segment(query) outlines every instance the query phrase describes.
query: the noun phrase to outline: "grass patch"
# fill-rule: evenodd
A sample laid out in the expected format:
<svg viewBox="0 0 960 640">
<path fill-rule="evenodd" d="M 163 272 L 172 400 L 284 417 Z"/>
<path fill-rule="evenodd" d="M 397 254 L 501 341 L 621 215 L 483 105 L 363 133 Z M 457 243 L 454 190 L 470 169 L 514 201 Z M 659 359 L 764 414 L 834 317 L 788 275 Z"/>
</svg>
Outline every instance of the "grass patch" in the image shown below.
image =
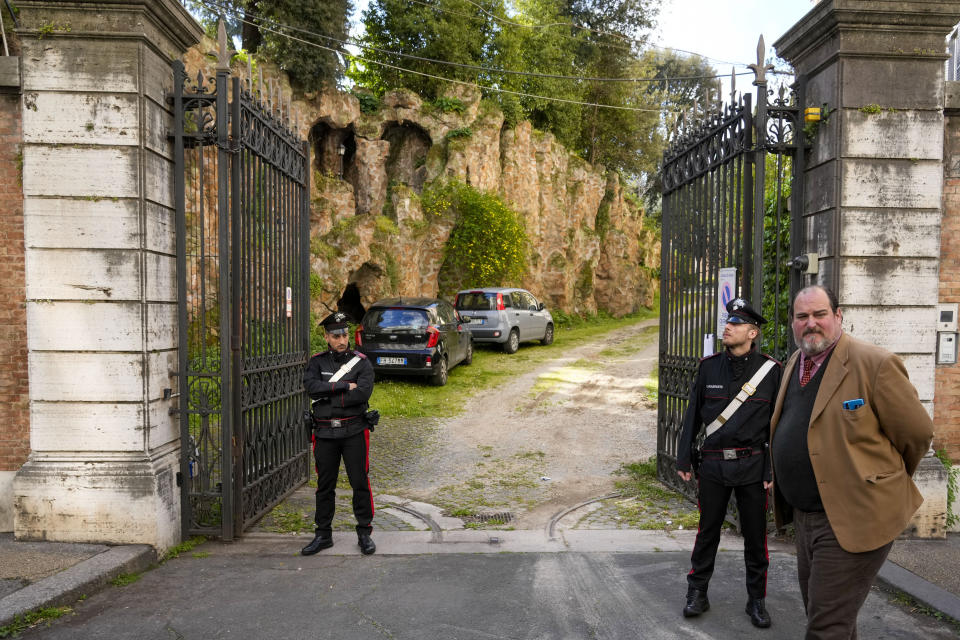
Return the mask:
<svg viewBox="0 0 960 640">
<path fill-rule="evenodd" d="M 294 534 L 314 531 L 313 513 L 307 513 L 297 505 L 284 501 L 275 507 L 264 519 L 261 528 L 272 532 Z"/>
<path fill-rule="evenodd" d="M 647 397 L 646 399 L 655 405 L 658 401 L 659 386 L 658 367 L 654 367 L 649 378 L 645 381 L 644 386 L 647 392 Z"/>
<path fill-rule="evenodd" d="M 890 596 L 888 601 L 907 610 L 911 614 L 929 617 L 945 623 L 951 626 L 954 633 L 960 636 L 960 621 L 953 618 L 937 610 L 931 608 L 919 602 L 905 592 L 881 586 L 879 590 Z"/>
<path fill-rule="evenodd" d="M 136 582 L 143 576 L 139 573 L 125 573 L 119 575 L 112 580 L 111 579 L 111 584 L 116 587 L 124 587 Z"/>
<path fill-rule="evenodd" d="M 619 319 L 603 314 L 587 318 L 562 317 L 562 326 L 558 318 L 554 344 L 547 346 L 531 343 L 523 344 L 516 354 L 508 355 L 496 349 L 476 345 L 472 366 L 460 365 L 451 370 L 445 387 L 430 387 L 425 380 L 414 378 L 378 378 L 370 403 L 386 418 L 450 417 L 460 414 L 468 400 L 482 390 L 493 388 L 535 368 L 544 362 L 570 349 L 617 329 L 633 325 L 659 316 L 659 305 Z M 595 366 L 593 361 L 584 361 L 585 365 Z"/>
<path fill-rule="evenodd" d="M 206 538 L 203 536 L 194 536 L 169 549 L 160 560 L 160 565 L 168 560 L 179 557 L 180 553 L 185 553 L 206 542 Z"/>
<path fill-rule="evenodd" d="M 697 526 L 699 519 L 699 513 L 695 506 L 682 496 L 660 483 L 656 476 L 657 471 L 656 456 L 644 462 L 625 463 L 614 473 L 622 478 L 615 483 L 623 498 L 616 502 L 617 514 L 621 521 L 633 528 L 652 530 L 672 530 L 680 528 L 691 529 Z"/>
<path fill-rule="evenodd" d="M 194 552 L 190 555 L 195 558 L 206 558 L 212 555 L 208 552 Z"/>
<path fill-rule="evenodd" d="M 32 611 L 22 615 L 17 615 L 10 624 L 0 627 L 0 638 L 7 638 L 19 636 L 24 631 L 39 626 L 44 623 L 48 625 L 52 621 L 72 612 L 72 608 L 68 607 L 51 607 Z"/>
<path fill-rule="evenodd" d="M 473 476 L 466 477 L 459 483 L 442 487 L 432 496 L 432 502 L 443 509 L 447 515 L 466 519 L 477 516 L 485 511 L 515 507 L 526 508 L 535 504 L 543 486 L 539 479 L 545 471 L 545 453 L 541 451 L 522 451 L 504 458 L 489 458 L 477 463 Z M 475 529 L 492 528 L 501 528 L 508 523 L 500 519 L 491 518 L 484 521 L 465 523 L 466 527 Z"/>
</svg>

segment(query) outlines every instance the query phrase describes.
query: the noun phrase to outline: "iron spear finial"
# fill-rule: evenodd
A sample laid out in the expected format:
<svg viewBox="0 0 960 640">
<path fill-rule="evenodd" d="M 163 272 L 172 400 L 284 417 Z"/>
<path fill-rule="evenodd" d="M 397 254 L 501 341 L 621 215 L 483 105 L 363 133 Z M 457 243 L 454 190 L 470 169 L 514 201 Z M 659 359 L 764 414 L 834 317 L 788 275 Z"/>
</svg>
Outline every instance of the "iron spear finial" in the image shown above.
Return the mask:
<svg viewBox="0 0 960 640">
<path fill-rule="evenodd" d="M 765 45 L 763 37 L 761 33 L 758 43 L 757 50 L 757 63 L 748 66 L 755 74 L 755 79 L 753 83 L 756 86 L 766 85 L 766 72 L 774 68 L 772 64 L 764 64 L 765 54 Z"/>
<path fill-rule="evenodd" d="M 733 104 L 736 102 L 736 75 L 735 68 L 731 66 L 731 86 L 730 103 Z"/>
<path fill-rule="evenodd" d="M 218 65 L 217 70 L 220 71 L 229 70 L 230 64 L 230 57 L 227 48 L 227 38 L 225 26 L 225 18 L 221 14 L 219 21 L 217 42 L 218 40 Z"/>
</svg>

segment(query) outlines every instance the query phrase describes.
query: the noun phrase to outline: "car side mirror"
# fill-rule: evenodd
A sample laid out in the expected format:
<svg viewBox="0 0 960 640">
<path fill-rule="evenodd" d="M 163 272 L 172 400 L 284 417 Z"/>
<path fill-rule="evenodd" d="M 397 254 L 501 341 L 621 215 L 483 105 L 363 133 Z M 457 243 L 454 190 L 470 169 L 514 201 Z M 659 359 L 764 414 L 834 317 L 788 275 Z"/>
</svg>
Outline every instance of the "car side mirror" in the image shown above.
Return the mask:
<svg viewBox="0 0 960 640">
<path fill-rule="evenodd" d="M 540 311 L 542 311 L 546 308 L 545 307 L 544 303 L 540 302 L 542 303 L 538 303 L 537 309 Z"/>
</svg>

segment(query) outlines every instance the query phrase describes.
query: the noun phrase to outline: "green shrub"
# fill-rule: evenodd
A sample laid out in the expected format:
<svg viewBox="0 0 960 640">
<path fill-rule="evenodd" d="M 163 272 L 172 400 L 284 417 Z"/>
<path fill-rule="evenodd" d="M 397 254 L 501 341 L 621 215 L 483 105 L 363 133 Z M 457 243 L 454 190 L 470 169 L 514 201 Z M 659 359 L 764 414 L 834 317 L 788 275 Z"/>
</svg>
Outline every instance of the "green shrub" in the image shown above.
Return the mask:
<svg viewBox="0 0 960 640">
<path fill-rule="evenodd" d="M 473 132 L 470 127 L 463 127 L 450 130 L 444 137 L 448 140 L 453 140 L 461 138 L 468 138 L 472 136 Z"/>
<path fill-rule="evenodd" d="M 358 100 L 360 109 L 363 114 L 369 115 L 375 113 L 380 109 L 381 105 L 380 99 L 375 95 L 370 93 L 359 91 L 353 91 L 352 93 Z"/>
<path fill-rule="evenodd" d="M 443 112 L 446 113 L 452 112 L 463 113 L 466 107 L 462 101 L 458 99 L 444 96 L 440 96 L 433 101 L 433 105 Z"/>
<path fill-rule="evenodd" d="M 459 182 L 452 182 L 445 186 L 424 193 L 424 210 L 436 215 L 438 206 L 444 203 L 454 213 L 456 221 L 444 250 L 444 260 L 440 273 L 440 288 L 443 293 L 451 294 L 458 289 L 470 286 L 506 286 L 520 284 L 526 265 L 527 238 L 520 215 L 494 194 L 483 192 Z"/>
</svg>

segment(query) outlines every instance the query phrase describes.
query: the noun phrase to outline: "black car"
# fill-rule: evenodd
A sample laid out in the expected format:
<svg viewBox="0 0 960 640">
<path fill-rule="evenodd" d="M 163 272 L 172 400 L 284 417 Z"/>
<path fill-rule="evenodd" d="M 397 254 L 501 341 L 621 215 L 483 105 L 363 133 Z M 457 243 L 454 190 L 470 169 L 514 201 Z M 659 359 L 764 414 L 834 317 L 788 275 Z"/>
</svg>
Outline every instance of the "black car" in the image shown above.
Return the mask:
<svg viewBox="0 0 960 640">
<path fill-rule="evenodd" d="M 431 298 L 392 298 L 378 301 L 369 307 L 356 329 L 355 340 L 357 350 L 368 357 L 376 373 L 429 376 L 432 384 L 441 386 L 446 383 L 449 369 L 460 363 L 469 365 L 472 361 L 473 349 L 471 332 L 452 305 L 445 301 Z"/>
</svg>

